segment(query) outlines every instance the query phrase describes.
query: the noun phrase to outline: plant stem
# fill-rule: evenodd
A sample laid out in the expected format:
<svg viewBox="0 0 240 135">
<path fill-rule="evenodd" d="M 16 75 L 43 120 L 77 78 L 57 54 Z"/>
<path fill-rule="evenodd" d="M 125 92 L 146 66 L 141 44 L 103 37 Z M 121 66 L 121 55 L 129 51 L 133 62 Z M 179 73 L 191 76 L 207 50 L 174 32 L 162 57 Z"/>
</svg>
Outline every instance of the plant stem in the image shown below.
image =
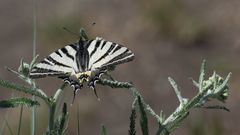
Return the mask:
<svg viewBox="0 0 240 135">
<path fill-rule="evenodd" d="M 36 26 L 37 21 L 36 14 L 36 0 L 33 0 L 33 58 L 35 58 L 36 54 L 36 33 L 37 35 Z"/>
<path fill-rule="evenodd" d="M 77 127 L 78 125 L 77 130 L 77 135 L 80 135 L 80 122 L 79 109 L 79 104 L 78 102 L 77 115 Z"/>
<path fill-rule="evenodd" d="M 33 0 L 33 59 L 35 58 L 36 54 L 36 32 L 37 34 L 36 29 L 36 22 L 37 24 L 36 17 L 36 0 Z M 32 120 L 31 124 L 32 122 L 31 127 L 32 127 L 31 130 L 32 128 L 31 133 L 31 135 L 36 135 L 36 108 L 35 105 L 32 109 Z M 35 96 L 32 97 L 33 101 L 34 101 L 36 100 Z M 33 88 L 36 88 L 35 83 L 33 84 Z"/>
<path fill-rule="evenodd" d="M 6 123 L 7 128 L 9 129 L 10 135 L 14 135 L 14 134 L 7 120 L 8 119 L 4 117 L 4 120 Z"/>
<path fill-rule="evenodd" d="M 23 105 L 21 105 L 20 114 L 19 123 L 17 135 L 20 135 L 21 126 L 22 120 L 23 109 Z"/>
<path fill-rule="evenodd" d="M 52 104 L 50 104 L 49 109 L 49 131 L 50 135 L 51 133 L 54 128 L 54 124 L 55 116 L 54 118 L 55 114 L 56 104 L 55 102 L 52 102 Z"/>
<path fill-rule="evenodd" d="M 53 97 L 54 98 L 49 98 L 49 100 L 47 104 L 48 104 L 49 110 L 49 133 L 51 134 L 54 129 L 55 115 L 55 114 L 57 103 L 59 99 L 60 98 L 64 88 L 67 86 L 67 83 L 63 83 L 61 87 L 57 90 Z"/>
<path fill-rule="evenodd" d="M 31 133 L 32 135 L 36 135 L 36 108 L 34 105 L 32 108 L 32 123 L 31 121 L 32 125 L 31 123 L 31 130 L 32 128 Z M 36 98 L 33 94 L 32 98 L 34 102 L 36 99 Z M 35 83 L 33 83 L 33 88 L 36 88 Z"/>
<path fill-rule="evenodd" d="M 8 118 L 8 114 L 9 114 L 7 109 L 7 113 L 6 111 L 5 116 L 3 116 L 4 119 L 3 120 L 2 127 L 1 125 L 0 135 L 3 135 L 4 134 L 5 126 L 6 128 L 6 123 L 5 119 Z"/>
</svg>

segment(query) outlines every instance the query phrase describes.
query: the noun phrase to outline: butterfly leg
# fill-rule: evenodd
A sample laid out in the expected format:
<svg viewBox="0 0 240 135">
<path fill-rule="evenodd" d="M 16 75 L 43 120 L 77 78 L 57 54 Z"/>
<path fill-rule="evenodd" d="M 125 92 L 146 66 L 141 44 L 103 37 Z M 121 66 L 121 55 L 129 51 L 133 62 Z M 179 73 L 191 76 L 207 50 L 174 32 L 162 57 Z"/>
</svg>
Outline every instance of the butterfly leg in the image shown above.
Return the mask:
<svg viewBox="0 0 240 135">
<path fill-rule="evenodd" d="M 81 84 L 76 80 L 72 79 L 67 76 L 63 76 L 58 78 L 64 79 L 63 80 L 64 82 L 69 83 L 73 88 L 74 86 L 74 94 L 72 102 L 73 105 L 73 101 L 74 102 L 77 91 L 81 89 L 83 86 L 83 84 Z"/>
<path fill-rule="evenodd" d="M 88 87 L 92 88 L 93 89 L 95 94 L 99 101 L 99 99 L 98 94 L 97 94 L 95 86 L 97 81 L 101 80 L 100 79 L 100 76 L 105 73 L 107 72 L 105 71 L 99 71 L 97 74 L 90 78 L 90 80 L 88 82 Z"/>
<path fill-rule="evenodd" d="M 95 76 L 92 78 L 91 79 L 88 83 L 88 87 L 92 88 L 93 89 L 96 96 L 99 101 L 99 99 L 98 94 L 97 94 L 95 86 L 97 81 L 99 81 L 100 80 L 98 76 Z"/>
</svg>

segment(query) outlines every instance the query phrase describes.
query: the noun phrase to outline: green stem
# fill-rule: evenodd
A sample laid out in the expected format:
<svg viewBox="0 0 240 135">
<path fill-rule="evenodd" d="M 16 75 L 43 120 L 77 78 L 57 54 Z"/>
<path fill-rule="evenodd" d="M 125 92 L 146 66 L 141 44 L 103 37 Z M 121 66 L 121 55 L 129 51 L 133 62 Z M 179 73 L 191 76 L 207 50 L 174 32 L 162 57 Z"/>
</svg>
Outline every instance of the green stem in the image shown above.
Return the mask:
<svg viewBox="0 0 240 135">
<path fill-rule="evenodd" d="M 20 133 L 22 121 L 23 107 L 23 105 L 21 105 L 20 114 L 19 122 L 17 135 L 20 135 Z"/>
<path fill-rule="evenodd" d="M 53 97 L 54 98 L 50 98 L 48 103 L 49 109 L 49 133 L 51 134 L 54 129 L 55 115 L 57 103 L 59 99 L 60 98 L 64 88 L 67 86 L 67 83 L 63 83 L 61 87 L 57 90 Z"/>
<path fill-rule="evenodd" d="M 77 115 L 77 127 L 78 125 L 77 130 L 77 135 L 80 135 L 80 122 L 79 109 L 79 104 L 78 102 Z"/>
<path fill-rule="evenodd" d="M 37 29 L 36 26 L 37 21 L 36 16 L 36 9 L 37 3 L 36 5 L 36 0 L 33 0 L 33 59 L 35 58 L 36 54 L 36 32 L 37 34 L 36 29 Z M 31 127 L 32 125 L 31 135 L 36 135 L 36 109 L 35 105 L 32 109 L 32 122 Z M 35 100 L 36 99 L 34 95 L 32 98 L 34 102 Z M 33 88 L 36 88 L 35 84 L 34 86 L 33 84 Z"/>
<path fill-rule="evenodd" d="M 36 11 L 36 0 L 33 0 L 33 58 L 35 58 L 36 54 L 36 36 L 37 32 L 36 27 L 37 29 L 36 22 L 37 24 Z"/>
<path fill-rule="evenodd" d="M 3 135 L 4 133 L 4 132 L 6 125 L 6 120 L 4 119 L 8 118 L 8 113 L 9 115 L 8 110 L 5 115 L 6 116 L 2 116 L 4 117 L 3 121 L 0 132 L 0 135 Z"/>
<path fill-rule="evenodd" d="M 6 118 L 4 116 L 4 119 L 6 123 L 7 128 L 8 128 L 11 135 L 15 135 L 14 134 Z"/>
<path fill-rule="evenodd" d="M 54 126 L 55 116 L 54 118 L 55 114 L 56 104 L 54 101 L 51 105 L 50 103 L 49 110 L 49 133 L 51 134 L 54 128 Z"/>
</svg>

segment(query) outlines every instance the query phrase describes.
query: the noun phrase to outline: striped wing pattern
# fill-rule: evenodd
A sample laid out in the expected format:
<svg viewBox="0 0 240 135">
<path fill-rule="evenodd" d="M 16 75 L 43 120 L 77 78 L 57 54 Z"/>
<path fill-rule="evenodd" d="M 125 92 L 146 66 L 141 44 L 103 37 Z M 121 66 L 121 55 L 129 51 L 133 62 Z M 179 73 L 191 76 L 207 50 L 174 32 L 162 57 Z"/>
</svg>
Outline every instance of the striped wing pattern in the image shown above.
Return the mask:
<svg viewBox="0 0 240 135">
<path fill-rule="evenodd" d="M 73 44 L 68 45 L 52 53 L 46 58 L 35 66 L 32 70 L 30 74 L 31 79 L 32 78 L 38 78 L 48 76 L 60 76 L 67 75 L 69 76 L 74 75 L 80 72 L 99 70 L 103 70 L 107 69 L 108 66 L 111 66 L 126 62 L 133 60 L 134 56 L 134 54 L 127 48 L 119 44 L 114 43 L 97 37 L 96 39 L 92 40 L 84 41 L 84 43 L 80 43 L 80 42 Z"/>
<path fill-rule="evenodd" d="M 109 66 L 115 65 L 129 61 L 133 60 L 134 56 L 134 54 L 127 48 L 121 45 L 114 43 L 110 42 L 100 38 L 96 38 L 96 40 L 93 40 L 91 44 L 89 45 L 88 50 L 88 51 L 90 55 L 89 64 L 88 66 L 90 70 L 101 69 L 103 69 Z"/>
<path fill-rule="evenodd" d="M 59 76 L 68 74 L 72 74 L 77 67 L 75 60 L 75 56 L 77 51 L 76 49 L 76 45 L 72 44 L 70 44 L 52 53 L 46 58 L 35 66 L 30 73 L 30 77 L 33 78 L 39 78 L 47 76 Z"/>
</svg>

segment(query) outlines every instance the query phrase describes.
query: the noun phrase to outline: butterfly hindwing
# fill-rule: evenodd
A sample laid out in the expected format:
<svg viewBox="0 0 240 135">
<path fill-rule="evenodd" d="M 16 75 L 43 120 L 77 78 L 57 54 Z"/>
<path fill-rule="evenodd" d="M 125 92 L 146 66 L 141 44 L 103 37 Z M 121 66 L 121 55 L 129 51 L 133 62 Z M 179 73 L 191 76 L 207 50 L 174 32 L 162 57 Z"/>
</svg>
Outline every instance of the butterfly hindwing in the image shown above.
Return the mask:
<svg viewBox="0 0 240 135">
<path fill-rule="evenodd" d="M 68 45 L 52 53 L 46 58 L 42 61 L 34 66 L 30 74 L 30 77 L 33 78 L 39 78 L 47 76 L 59 76 L 69 74 L 71 74 L 77 67 L 75 60 L 75 56 L 77 51 L 76 49 L 76 45 L 72 44 L 70 45 Z"/>
</svg>

